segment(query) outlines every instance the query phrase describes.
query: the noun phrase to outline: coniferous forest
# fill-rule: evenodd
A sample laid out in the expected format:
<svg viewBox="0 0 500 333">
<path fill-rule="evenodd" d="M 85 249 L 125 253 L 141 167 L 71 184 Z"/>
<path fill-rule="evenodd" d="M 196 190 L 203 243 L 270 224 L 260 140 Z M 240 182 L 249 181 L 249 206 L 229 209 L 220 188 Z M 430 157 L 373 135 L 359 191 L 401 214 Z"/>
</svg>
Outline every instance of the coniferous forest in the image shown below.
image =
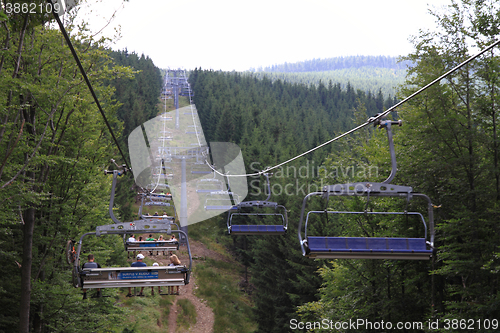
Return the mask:
<svg viewBox="0 0 500 333">
<path fill-rule="evenodd" d="M 243 316 L 257 332 L 364 332 L 381 331 L 418 332 L 499 331 L 500 309 L 500 193 L 499 84 L 500 59 L 497 46 L 402 105 L 388 117 L 404 124 L 393 129 L 398 168 L 392 184 L 405 185 L 429 196 L 434 206 L 435 252 L 430 260 L 314 259 L 303 257 L 297 235 L 303 197 L 328 185 L 358 182 L 382 182 L 392 172 L 386 131 L 370 125 L 272 171 L 271 200 L 286 206 L 289 219 L 288 232 L 282 236 L 227 236 L 226 214 L 199 223 L 216 235 L 217 244 L 238 261 L 248 286 L 238 291 L 247 301 L 248 310 L 232 301 L 224 310 Z M 113 168 L 111 158 L 124 163 L 60 32 L 43 14 L 1 14 L 0 19 L 0 248 L 0 332 L 141 332 L 139 328 L 127 322 L 134 313 L 147 313 L 147 300 L 132 304 L 120 290 L 107 289 L 107 297 L 82 301 L 82 292 L 71 285 L 71 270 L 64 259 L 67 240 L 74 240 L 101 225 L 112 223 L 108 211 L 111 180 L 102 170 Z M 396 96 L 384 93 L 381 87 L 367 90 L 333 81 L 301 82 L 251 73 L 223 72 L 197 68 L 189 72 L 189 81 L 207 142 L 233 142 L 241 148 L 247 173 L 254 173 L 287 160 L 340 135 L 390 107 L 497 40 L 500 23 L 500 7 L 496 1 L 456 0 L 443 12 L 434 12 L 439 25 L 414 37 L 414 51 L 403 58 L 410 66 Z M 160 113 L 162 73 L 148 56 L 108 49 L 105 40 L 93 38 L 91 32 L 68 21 L 66 27 L 119 143 L 125 151 L 129 132 Z M 308 225 L 310 235 L 368 237 L 423 237 L 424 227 L 407 216 L 388 218 L 360 214 L 354 218 L 341 216 L 333 218 L 324 213 Z M 346 197 L 329 199 L 327 207 L 319 200 L 308 200 L 309 208 L 317 211 L 418 212 L 427 217 L 427 203 L 414 199 Z M 86 253 L 95 252 L 102 266 L 129 266 L 121 237 L 96 238 L 86 245 Z M 125 220 L 135 218 L 133 179 L 123 178 L 117 189 L 116 215 Z M 249 192 L 246 200 L 265 199 L 263 177 L 248 177 Z M 220 331 L 247 332 L 243 327 L 225 326 L 215 319 Z M 341 325 L 360 320 L 373 326 Z M 309 66 L 329 63 L 317 61 L 305 64 Z M 156 306 L 165 306 L 171 299 L 167 299 Z M 220 273 L 210 277 L 219 282 Z"/>
</svg>

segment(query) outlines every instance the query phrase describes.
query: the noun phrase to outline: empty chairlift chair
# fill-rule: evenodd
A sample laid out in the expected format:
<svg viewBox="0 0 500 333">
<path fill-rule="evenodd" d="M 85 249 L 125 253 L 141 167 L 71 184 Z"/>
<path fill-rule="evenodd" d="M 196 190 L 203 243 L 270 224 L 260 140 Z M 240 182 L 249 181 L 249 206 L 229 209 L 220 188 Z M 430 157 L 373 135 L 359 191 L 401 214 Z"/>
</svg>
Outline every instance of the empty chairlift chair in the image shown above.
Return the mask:
<svg viewBox="0 0 500 333">
<path fill-rule="evenodd" d="M 229 211 L 227 221 L 228 233 L 236 235 L 282 235 L 286 233 L 288 226 L 288 219 L 286 207 L 277 203 L 269 201 L 271 194 L 269 178 L 269 174 L 265 174 L 268 191 L 268 196 L 265 200 L 251 201 L 244 201 L 232 207 Z M 247 219 L 247 220 L 251 217 L 259 217 L 266 218 L 271 217 L 281 222 L 278 224 L 234 224 L 235 217 Z"/>
<path fill-rule="evenodd" d="M 233 192 L 230 190 L 229 179 L 226 178 L 227 184 L 221 180 L 215 177 L 215 171 L 214 173 L 214 178 L 210 178 L 200 179 L 198 182 L 198 187 L 210 187 L 214 190 L 207 191 L 197 192 L 206 194 L 204 209 L 207 211 L 219 211 L 223 212 L 231 209 L 235 209 L 236 205 L 240 202 L 238 194 Z M 227 190 L 222 190 L 222 188 L 226 188 L 227 186 Z"/>
<path fill-rule="evenodd" d="M 227 211 L 232 209 L 236 210 L 239 203 L 239 198 L 237 194 L 230 191 L 215 191 L 208 194 L 208 198 L 206 199 L 204 208 L 208 211 L 209 210 L 216 210 Z"/>
<path fill-rule="evenodd" d="M 394 146 L 392 139 L 391 125 L 397 124 L 401 125 L 401 122 L 381 121 L 379 125 L 387 130 L 392 166 L 392 171 L 388 178 L 382 183 L 368 182 L 362 182 L 324 186 L 322 191 L 310 193 L 304 198 L 301 211 L 298 234 L 301 248 L 304 256 L 315 258 L 338 259 L 392 259 L 429 260 L 433 253 L 434 235 L 433 205 L 427 195 L 415 193 L 411 187 L 390 184 L 396 173 L 396 160 Z M 384 237 L 342 237 L 320 236 L 309 236 L 308 231 L 312 218 L 316 214 L 325 214 L 326 218 L 330 215 L 363 214 L 367 216 L 381 215 L 390 216 L 400 215 L 417 218 L 424 225 L 423 237 L 419 238 Z M 427 232 L 427 225 L 423 216 L 417 212 L 375 212 L 367 210 L 369 200 L 373 197 L 399 197 L 407 200 L 407 204 L 413 198 L 424 198 L 428 203 L 429 236 Z M 305 214 L 307 201 L 313 196 L 321 196 L 326 202 L 326 208 L 330 198 L 338 196 L 365 196 L 367 199 L 365 211 L 360 212 L 344 211 L 330 211 L 326 209 L 322 211 L 310 211 Z"/>
</svg>

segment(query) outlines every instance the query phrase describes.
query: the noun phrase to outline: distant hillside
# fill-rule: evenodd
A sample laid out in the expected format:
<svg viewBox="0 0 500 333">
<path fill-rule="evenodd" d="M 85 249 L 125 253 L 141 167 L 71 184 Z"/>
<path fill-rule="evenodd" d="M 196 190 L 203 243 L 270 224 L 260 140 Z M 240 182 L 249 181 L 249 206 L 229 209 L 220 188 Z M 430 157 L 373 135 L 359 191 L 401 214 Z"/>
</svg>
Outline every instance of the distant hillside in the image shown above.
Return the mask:
<svg viewBox="0 0 500 333">
<path fill-rule="evenodd" d="M 276 64 L 268 67 L 255 69 L 253 68 L 249 71 L 256 72 L 277 72 L 286 73 L 309 72 L 318 72 L 367 67 L 384 68 L 399 70 L 405 70 L 410 63 L 409 61 L 398 62 L 398 57 L 382 56 L 349 56 L 345 57 L 338 57 L 323 59 L 315 59 L 292 63 Z"/>
<path fill-rule="evenodd" d="M 406 68 L 411 64 L 408 62 L 398 62 L 398 58 L 386 56 L 349 56 L 324 59 L 316 59 L 300 62 L 279 64 L 263 68 L 249 70 L 255 77 L 260 78 L 266 77 L 274 81 L 279 79 L 287 82 L 304 84 L 309 85 L 317 85 L 321 80 L 325 85 L 331 80 L 334 84 L 339 83 L 344 90 L 348 83 L 356 90 L 375 93 L 381 90 L 385 97 L 395 96 L 397 86 L 403 83 L 406 75 Z"/>
</svg>

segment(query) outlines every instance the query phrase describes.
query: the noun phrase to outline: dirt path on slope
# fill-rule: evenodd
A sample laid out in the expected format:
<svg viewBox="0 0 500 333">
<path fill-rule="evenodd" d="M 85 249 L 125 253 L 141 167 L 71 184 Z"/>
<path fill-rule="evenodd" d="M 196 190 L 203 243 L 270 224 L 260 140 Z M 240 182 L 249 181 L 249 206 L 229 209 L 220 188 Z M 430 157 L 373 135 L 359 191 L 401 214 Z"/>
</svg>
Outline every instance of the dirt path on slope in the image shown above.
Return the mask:
<svg viewBox="0 0 500 333">
<path fill-rule="evenodd" d="M 214 314 L 212 309 L 193 294 L 197 288 L 195 274 L 191 273 L 189 285 L 179 287 L 179 295 L 175 297 L 174 303 L 171 305 L 168 320 L 168 333 L 176 333 L 177 325 L 177 315 L 180 310 L 176 302 L 180 299 L 187 299 L 195 306 L 197 315 L 196 324 L 192 325 L 187 332 L 200 333 L 213 333 L 214 318 Z M 199 242 L 190 240 L 190 246 L 192 257 L 197 258 L 211 258 L 215 260 L 219 260 L 228 262 L 230 259 L 223 255 L 207 248 L 205 245 Z M 150 256 L 145 250 L 143 253 L 160 264 L 162 266 L 167 266 L 170 262 L 168 256 L 158 255 L 160 256 Z M 188 258 L 185 247 L 181 247 L 178 256 L 183 264 L 187 264 L 189 259 Z M 200 260 L 193 260 L 193 269 Z"/>
</svg>

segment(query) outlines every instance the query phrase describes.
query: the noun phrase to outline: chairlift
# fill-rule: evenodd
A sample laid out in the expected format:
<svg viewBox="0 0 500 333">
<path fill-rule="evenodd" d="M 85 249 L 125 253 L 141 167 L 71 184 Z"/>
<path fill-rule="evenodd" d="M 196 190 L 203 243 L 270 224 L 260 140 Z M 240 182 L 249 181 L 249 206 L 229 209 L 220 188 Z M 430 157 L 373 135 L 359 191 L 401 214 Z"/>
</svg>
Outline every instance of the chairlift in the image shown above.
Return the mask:
<svg viewBox="0 0 500 333">
<path fill-rule="evenodd" d="M 164 215 L 155 216 L 147 215 L 143 214 L 143 207 L 146 206 L 167 207 L 171 206 L 170 202 L 166 202 L 172 200 L 172 195 L 169 193 L 165 194 L 149 193 L 140 193 L 141 197 L 141 205 L 139 206 L 139 210 L 138 214 L 141 219 L 152 219 L 157 220 L 162 219 L 166 222 L 170 222 L 170 221 L 174 220 L 174 217 Z"/>
<path fill-rule="evenodd" d="M 192 266 L 192 258 L 187 233 L 181 230 L 177 226 L 177 230 L 172 230 L 173 222 L 165 218 L 156 220 L 152 219 L 121 223 L 113 214 L 113 207 L 117 178 L 122 173 L 117 170 L 111 171 L 105 170 L 105 174 L 113 173 L 113 178 L 109 209 L 110 215 L 115 224 L 105 225 L 96 227 L 96 231 L 83 234 L 78 243 L 76 252 L 73 246 L 67 246 L 67 252 L 71 252 L 68 258 L 68 262 L 72 261 L 73 267 L 73 286 L 88 289 L 103 288 L 177 286 L 188 285 Z M 126 234 L 132 233 L 164 233 L 168 235 L 175 233 L 182 235 L 185 241 L 189 258 L 189 265 L 138 267 L 87 268 L 81 268 L 80 257 L 83 240 L 86 237 L 92 235 L 98 236 L 105 235 L 123 235 L 126 249 L 128 248 L 125 239 Z M 154 250 L 159 250 L 160 247 L 156 246 Z"/>
<path fill-rule="evenodd" d="M 287 210 L 284 206 L 274 202 L 270 202 L 271 191 L 269 178 L 269 174 L 264 174 L 267 180 L 268 196 L 265 200 L 253 201 L 244 201 L 233 206 L 229 211 L 227 221 L 228 233 L 238 235 L 282 235 L 286 233 L 288 226 L 288 221 Z M 272 217 L 279 220 L 280 224 L 259 224 L 253 225 L 249 224 L 241 225 L 233 223 L 233 219 L 238 216 L 248 219 L 250 216 L 264 218 Z"/>
<path fill-rule="evenodd" d="M 239 204 L 239 195 L 229 190 L 227 191 L 220 190 L 218 191 L 213 191 L 209 193 L 207 198 L 205 201 L 204 210 L 213 210 L 226 211 L 234 209 L 237 209 L 236 205 Z"/>
<path fill-rule="evenodd" d="M 172 197 L 171 193 L 152 193 L 154 192 L 150 193 L 142 194 L 144 195 L 146 199 L 148 199 L 152 201 L 163 201 L 167 200 L 167 201 L 172 199 Z"/>
<path fill-rule="evenodd" d="M 151 223 L 147 221 L 136 221 L 132 222 L 120 223 L 110 225 L 98 226 L 95 232 L 86 233 L 80 238 L 76 252 L 73 269 L 73 286 L 88 289 L 103 288 L 146 287 L 183 286 L 189 283 L 192 265 L 192 257 L 187 234 L 181 230 L 171 230 L 171 224 L 161 223 Z M 186 243 L 189 260 L 189 265 L 165 266 L 129 267 L 91 268 L 81 268 L 80 257 L 81 249 L 84 238 L 91 235 L 99 236 L 104 235 L 124 235 L 132 233 L 138 234 L 143 233 L 164 233 L 168 235 L 173 233 L 177 233 L 184 236 Z M 155 247 L 154 250 L 160 250 L 160 247 Z"/>
<path fill-rule="evenodd" d="M 175 251 L 179 250 L 179 244 L 178 240 L 166 240 L 144 241 L 129 241 L 128 238 L 125 242 L 125 251 L 131 252 L 135 255 L 137 251 L 164 251 L 162 252 L 169 251 Z M 178 225 L 174 221 L 173 219 L 169 218 L 169 222 L 170 226 L 175 226 L 180 229 Z M 149 219 L 148 223 L 157 223 L 158 220 L 154 221 L 154 219 Z M 157 215 L 152 217 L 158 217 Z"/>
<path fill-rule="evenodd" d="M 210 174 L 214 172 L 210 170 L 206 170 L 206 168 L 204 169 L 195 169 L 191 170 L 191 174 Z M 205 163 L 200 163 L 203 164 Z"/>
<path fill-rule="evenodd" d="M 205 202 L 204 208 L 205 210 L 226 211 L 234 209 L 235 210 L 238 208 L 232 199 L 211 199 L 207 198 Z"/>
<path fill-rule="evenodd" d="M 199 182 L 201 183 L 197 183 L 197 187 L 196 192 L 199 193 L 204 193 L 208 195 L 212 193 L 216 193 L 223 194 L 218 192 L 224 192 L 223 188 L 224 184 L 220 182 L 211 182 L 203 183 Z"/>
<path fill-rule="evenodd" d="M 424 194 L 413 192 L 413 187 L 390 184 L 396 173 L 397 168 L 395 152 L 392 136 L 391 125 L 401 125 L 401 121 L 380 121 L 376 123 L 387 130 L 391 159 L 392 170 L 388 178 L 383 183 L 363 182 L 323 186 L 322 191 L 309 193 L 303 200 L 299 225 L 298 235 L 303 255 L 311 258 L 334 259 L 395 259 L 418 260 L 429 260 L 433 254 L 434 242 L 434 230 L 433 205 L 429 197 Z M 308 236 L 308 228 L 311 217 L 316 214 L 326 214 L 327 219 L 330 214 L 363 214 L 367 216 L 372 215 L 392 215 L 415 216 L 423 223 L 424 231 L 424 238 L 378 237 L 348 237 Z M 423 216 L 417 212 L 377 212 L 367 211 L 368 203 L 371 197 L 397 197 L 407 199 L 407 205 L 413 197 L 424 198 L 428 203 L 428 213 L 430 237 L 428 242 L 427 225 Z M 310 211 L 305 213 L 307 200 L 315 196 L 320 196 L 326 200 L 326 206 L 330 197 L 341 196 L 367 196 L 366 210 L 362 212 L 342 211 L 330 211 L 326 209 L 322 211 Z"/>
</svg>

